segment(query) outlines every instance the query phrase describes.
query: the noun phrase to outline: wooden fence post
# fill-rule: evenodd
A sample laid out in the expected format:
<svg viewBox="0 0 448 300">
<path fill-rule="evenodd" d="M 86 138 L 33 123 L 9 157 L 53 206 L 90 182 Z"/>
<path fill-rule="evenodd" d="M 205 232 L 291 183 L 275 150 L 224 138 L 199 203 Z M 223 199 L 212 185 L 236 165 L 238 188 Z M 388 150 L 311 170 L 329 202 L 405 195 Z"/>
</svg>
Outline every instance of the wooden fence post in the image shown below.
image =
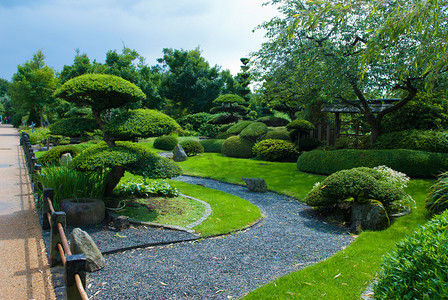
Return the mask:
<svg viewBox="0 0 448 300">
<path fill-rule="evenodd" d="M 42 226 L 44 230 L 46 230 L 50 229 L 50 225 L 49 221 L 47 217 L 47 213 L 51 213 L 49 204 L 46 198 L 50 198 L 50 201 L 53 201 L 54 193 L 53 189 L 51 188 L 45 188 L 43 189 L 42 198 L 42 208 L 41 212 L 42 216 Z"/>
<path fill-rule="evenodd" d="M 66 212 L 51 212 L 51 221 L 50 226 L 51 230 L 50 239 L 50 265 L 53 266 L 60 264 L 62 264 L 62 259 L 59 252 L 57 244 L 62 244 L 62 240 L 58 230 L 58 223 L 61 223 L 65 232 L 66 222 Z"/>
<path fill-rule="evenodd" d="M 78 254 L 76 255 L 69 255 L 66 257 L 65 272 L 65 284 L 66 282 L 65 295 L 67 300 L 75 300 L 82 299 L 81 295 L 77 287 L 75 279 L 75 274 L 79 275 L 84 289 L 86 285 L 86 258 L 84 254 Z"/>
</svg>

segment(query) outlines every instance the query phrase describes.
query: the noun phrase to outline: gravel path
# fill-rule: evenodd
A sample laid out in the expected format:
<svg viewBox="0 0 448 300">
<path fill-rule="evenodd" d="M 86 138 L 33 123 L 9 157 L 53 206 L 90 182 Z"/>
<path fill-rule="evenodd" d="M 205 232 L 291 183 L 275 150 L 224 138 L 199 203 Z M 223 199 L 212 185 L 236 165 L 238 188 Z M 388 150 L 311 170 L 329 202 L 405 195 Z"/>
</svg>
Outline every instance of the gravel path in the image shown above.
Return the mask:
<svg viewBox="0 0 448 300">
<path fill-rule="evenodd" d="M 184 176 L 179 176 L 179 180 L 221 190 L 248 200 L 258 206 L 266 217 L 263 221 L 250 229 L 226 236 L 176 244 L 150 247 L 106 255 L 106 267 L 98 272 L 88 274 L 88 294 L 96 299 L 228 299 L 241 297 L 248 292 L 279 277 L 329 257 L 350 243 L 353 239 L 345 230 L 319 220 L 314 217 L 310 208 L 289 197 L 270 192 L 261 194 L 249 192 L 245 187 L 223 183 L 217 181 Z M 171 236 L 172 232 L 167 230 L 166 236 Z M 146 239 L 143 234 L 140 239 Z M 146 237 L 152 239 L 151 234 Z M 97 238 L 101 239 L 100 233 Z"/>
</svg>

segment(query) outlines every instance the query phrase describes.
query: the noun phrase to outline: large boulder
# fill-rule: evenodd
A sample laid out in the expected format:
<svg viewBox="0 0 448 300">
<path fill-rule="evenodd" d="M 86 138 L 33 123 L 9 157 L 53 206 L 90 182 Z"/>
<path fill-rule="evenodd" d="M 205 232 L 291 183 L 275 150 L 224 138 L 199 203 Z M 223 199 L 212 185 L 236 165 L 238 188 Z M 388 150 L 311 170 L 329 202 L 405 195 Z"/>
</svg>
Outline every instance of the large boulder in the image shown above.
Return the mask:
<svg viewBox="0 0 448 300">
<path fill-rule="evenodd" d="M 249 190 L 253 192 L 258 192 L 263 193 L 267 191 L 267 186 L 263 178 L 242 178 L 243 180 L 246 184 Z"/>
<path fill-rule="evenodd" d="M 188 159 L 188 157 L 186 153 L 182 147 L 178 144 L 177 144 L 174 149 L 173 152 L 173 160 L 176 162 L 180 162 L 184 161 Z"/>
<path fill-rule="evenodd" d="M 374 200 L 370 200 L 366 202 L 354 203 L 351 208 L 351 222 L 353 223 L 360 222 L 363 229 L 374 230 L 381 230 L 390 227 L 390 221 L 386 211 L 380 201 Z"/>
<path fill-rule="evenodd" d="M 75 228 L 70 235 L 70 249 L 73 254 L 84 254 L 86 257 L 86 271 L 93 272 L 102 269 L 105 265 L 105 260 L 103 256 L 98 248 L 88 233 L 84 231 L 79 228 Z"/>
</svg>

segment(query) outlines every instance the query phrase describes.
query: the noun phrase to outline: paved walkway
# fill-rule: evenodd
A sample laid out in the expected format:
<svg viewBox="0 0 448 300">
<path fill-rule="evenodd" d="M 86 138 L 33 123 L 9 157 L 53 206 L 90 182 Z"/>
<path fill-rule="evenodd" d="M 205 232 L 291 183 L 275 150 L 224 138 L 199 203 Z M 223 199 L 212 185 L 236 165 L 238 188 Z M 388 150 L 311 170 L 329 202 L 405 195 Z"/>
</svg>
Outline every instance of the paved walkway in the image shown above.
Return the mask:
<svg viewBox="0 0 448 300">
<path fill-rule="evenodd" d="M 41 229 L 35 207 L 33 194 L 30 185 L 19 141 L 18 131 L 9 124 L 2 124 L 0 128 L 0 257 L 0 299 L 55 299 L 50 270 L 48 263 L 47 254 L 44 246 Z"/>
</svg>

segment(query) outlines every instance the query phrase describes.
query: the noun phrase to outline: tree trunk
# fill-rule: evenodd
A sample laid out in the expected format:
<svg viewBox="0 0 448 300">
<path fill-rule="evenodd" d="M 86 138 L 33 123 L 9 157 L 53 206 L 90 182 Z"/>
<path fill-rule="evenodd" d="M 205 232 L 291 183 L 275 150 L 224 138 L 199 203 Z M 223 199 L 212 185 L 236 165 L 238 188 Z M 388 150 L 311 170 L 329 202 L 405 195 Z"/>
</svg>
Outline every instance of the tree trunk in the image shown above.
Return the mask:
<svg viewBox="0 0 448 300">
<path fill-rule="evenodd" d="M 376 143 L 377 139 L 381 134 L 381 119 L 376 118 L 372 120 L 368 120 L 368 122 L 371 128 L 371 144 L 372 144 Z"/>
<path fill-rule="evenodd" d="M 120 180 L 124 175 L 125 171 L 123 167 L 121 166 L 114 166 L 108 176 L 104 197 L 112 197 L 113 195 L 113 189 L 116 187 Z"/>
</svg>

